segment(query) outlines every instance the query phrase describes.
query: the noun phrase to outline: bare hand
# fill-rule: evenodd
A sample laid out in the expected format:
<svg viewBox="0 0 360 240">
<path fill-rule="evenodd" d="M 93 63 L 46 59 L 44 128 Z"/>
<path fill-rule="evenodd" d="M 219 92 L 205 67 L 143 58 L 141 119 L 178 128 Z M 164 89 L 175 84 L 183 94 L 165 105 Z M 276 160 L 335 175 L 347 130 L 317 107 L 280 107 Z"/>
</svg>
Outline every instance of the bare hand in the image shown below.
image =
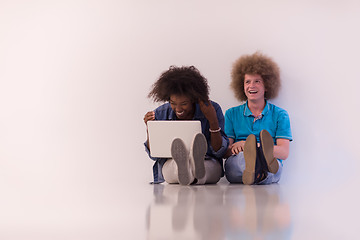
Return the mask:
<svg viewBox="0 0 360 240">
<path fill-rule="evenodd" d="M 238 154 L 240 152 L 244 151 L 244 149 L 245 141 L 239 141 L 231 145 L 231 150 L 232 154 Z"/>
<path fill-rule="evenodd" d="M 200 109 L 204 115 L 208 120 L 210 123 L 216 121 L 217 123 L 217 117 L 215 109 L 209 100 L 205 102 L 201 100 L 199 100 L 199 105 Z"/>
<path fill-rule="evenodd" d="M 154 111 L 150 111 L 146 113 L 144 117 L 144 122 L 147 126 L 147 122 L 153 120 L 155 120 L 155 113 Z"/>
</svg>

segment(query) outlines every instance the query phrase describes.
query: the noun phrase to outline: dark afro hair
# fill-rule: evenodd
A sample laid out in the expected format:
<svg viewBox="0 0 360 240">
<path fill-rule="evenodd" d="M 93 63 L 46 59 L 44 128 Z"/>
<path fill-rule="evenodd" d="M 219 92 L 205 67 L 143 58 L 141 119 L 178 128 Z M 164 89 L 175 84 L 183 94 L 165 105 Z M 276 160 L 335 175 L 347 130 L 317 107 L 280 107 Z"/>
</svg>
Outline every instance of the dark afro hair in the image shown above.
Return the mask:
<svg viewBox="0 0 360 240">
<path fill-rule="evenodd" d="M 234 92 L 237 99 L 241 101 L 246 101 L 247 99 L 244 90 L 244 80 L 245 74 L 259 74 L 262 78 L 264 82 L 265 90 L 265 99 L 271 99 L 276 97 L 279 91 L 281 85 L 280 76 L 280 71 L 278 65 L 270 58 L 258 52 L 254 53 L 255 54 L 241 56 L 233 65 L 232 74 L 231 72 L 232 81 L 230 85 Z"/>
<path fill-rule="evenodd" d="M 192 102 L 197 102 L 200 100 L 204 101 L 208 101 L 209 97 L 209 87 L 207 81 L 207 79 L 202 76 L 198 69 L 193 66 L 184 66 L 180 67 L 174 66 L 170 66 L 169 70 L 163 72 L 157 81 L 152 85 L 152 89 L 148 95 L 148 97 L 153 99 L 154 102 L 165 102 L 170 100 L 170 96 L 175 95 L 182 95 L 186 96 L 190 98 Z"/>
</svg>

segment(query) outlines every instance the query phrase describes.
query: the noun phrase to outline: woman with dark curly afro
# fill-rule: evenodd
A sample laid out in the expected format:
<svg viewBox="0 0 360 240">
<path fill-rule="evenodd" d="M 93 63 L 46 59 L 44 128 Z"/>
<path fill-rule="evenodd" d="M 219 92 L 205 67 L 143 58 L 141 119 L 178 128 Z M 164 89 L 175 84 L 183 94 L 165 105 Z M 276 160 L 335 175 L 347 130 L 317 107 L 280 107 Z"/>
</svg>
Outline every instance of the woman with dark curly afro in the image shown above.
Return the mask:
<svg viewBox="0 0 360 240">
<path fill-rule="evenodd" d="M 278 66 L 272 59 L 258 52 L 251 55 L 245 55 L 239 58 L 233 65 L 231 86 L 237 99 L 245 103 L 227 110 L 225 114 L 225 132 L 229 138 L 230 143 L 226 155 L 227 159 L 225 162 L 225 175 L 229 182 L 234 183 L 243 183 L 248 185 L 255 184 L 269 184 L 278 182 L 280 179 L 283 165 L 282 160 L 287 159 L 289 152 L 289 143 L 292 139 L 289 116 L 287 111 L 270 103 L 268 100 L 276 97 L 280 87 L 280 75 Z"/>
<path fill-rule="evenodd" d="M 171 145 L 172 158 L 154 158 L 150 156 L 150 151 L 148 139 L 145 143 L 145 148 L 149 155 L 155 162 L 153 169 L 154 179 L 154 183 L 160 183 L 165 181 L 168 183 L 179 183 L 183 185 L 213 183 L 217 183 L 224 174 L 222 158 L 227 150 L 229 141 L 224 132 L 224 117 L 221 107 L 216 103 L 209 100 L 209 87 L 207 81 L 194 66 L 185 66 L 181 67 L 171 66 L 168 70 L 162 73 L 160 77 L 153 85 L 148 97 L 153 99 L 156 102 L 167 102 L 154 110 L 146 113 L 144 117 L 144 121 L 147 126 L 147 121 L 160 120 L 199 120 L 201 123 L 202 133 L 195 135 L 191 149 L 187 149 L 183 141 L 178 138 L 173 141 Z"/>
</svg>

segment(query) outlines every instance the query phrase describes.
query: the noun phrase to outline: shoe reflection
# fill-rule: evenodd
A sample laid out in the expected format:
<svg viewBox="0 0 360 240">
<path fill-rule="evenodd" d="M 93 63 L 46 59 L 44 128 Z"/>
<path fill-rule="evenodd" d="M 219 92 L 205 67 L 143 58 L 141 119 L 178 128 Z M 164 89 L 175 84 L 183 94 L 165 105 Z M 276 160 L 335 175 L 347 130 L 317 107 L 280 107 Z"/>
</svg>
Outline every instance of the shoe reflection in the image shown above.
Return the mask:
<svg viewBox="0 0 360 240">
<path fill-rule="evenodd" d="M 147 220 L 148 239 L 242 239 L 290 239 L 291 229 L 291 224 L 290 209 L 287 203 L 280 197 L 280 185 L 274 184 L 265 186 L 223 185 L 218 184 L 214 185 L 186 186 L 167 184 L 157 184 L 153 186 L 154 188 L 154 198 L 150 205 L 146 216 Z"/>
</svg>

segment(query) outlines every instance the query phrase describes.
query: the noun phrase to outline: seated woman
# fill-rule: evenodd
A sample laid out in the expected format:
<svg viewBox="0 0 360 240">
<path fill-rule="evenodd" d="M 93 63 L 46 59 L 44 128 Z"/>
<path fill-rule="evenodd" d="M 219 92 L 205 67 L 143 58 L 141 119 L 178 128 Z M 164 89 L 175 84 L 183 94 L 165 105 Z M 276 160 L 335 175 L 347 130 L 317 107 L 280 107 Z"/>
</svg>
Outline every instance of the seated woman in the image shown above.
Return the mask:
<svg viewBox="0 0 360 240">
<path fill-rule="evenodd" d="M 229 142 L 223 130 L 224 126 L 224 118 L 222 110 L 219 104 L 209 100 L 209 87 L 206 80 L 194 66 L 186 67 L 181 67 L 171 66 L 168 70 L 162 73 L 160 77 L 153 85 L 148 97 L 152 98 L 156 102 L 167 102 L 154 110 L 146 113 L 144 117 L 145 125 L 148 121 L 157 120 L 199 120 L 201 123 L 202 133 L 197 134 L 194 138 L 191 149 L 187 149 L 181 139 L 176 139 L 172 142 L 171 149 L 172 159 L 160 158 L 152 158 L 150 156 L 149 137 L 145 143 L 145 148 L 148 153 L 150 158 L 155 161 L 153 168 L 154 179 L 154 183 L 160 183 L 165 181 L 168 183 L 179 183 L 183 185 L 195 184 L 217 183 L 223 175 L 223 164 L 222 159 L 227 150 Z"/>
<path fill-rule="evenodd" d="M 259 184 L 269 184 L 279 182 L 282 171 L 282 160 L 287 159 L 289 152 L 289 143 L 292 139 L 289 117 L 287 111 L 272 104 L 268 100 L 276 97 L 280 87 L 280 78 L 279 69 L 276 63 L 270 58 L 259 53 L 242 56 L 233 65 L 231 86 L 238 100 L 245 101 L 245 103 L 227 110 L 225 114 L 225 132 L 229 138 L 230 144 L 226 155 L 227 159 L 225 162 L 225 175 L 230 183 Z"/>
</svg>

